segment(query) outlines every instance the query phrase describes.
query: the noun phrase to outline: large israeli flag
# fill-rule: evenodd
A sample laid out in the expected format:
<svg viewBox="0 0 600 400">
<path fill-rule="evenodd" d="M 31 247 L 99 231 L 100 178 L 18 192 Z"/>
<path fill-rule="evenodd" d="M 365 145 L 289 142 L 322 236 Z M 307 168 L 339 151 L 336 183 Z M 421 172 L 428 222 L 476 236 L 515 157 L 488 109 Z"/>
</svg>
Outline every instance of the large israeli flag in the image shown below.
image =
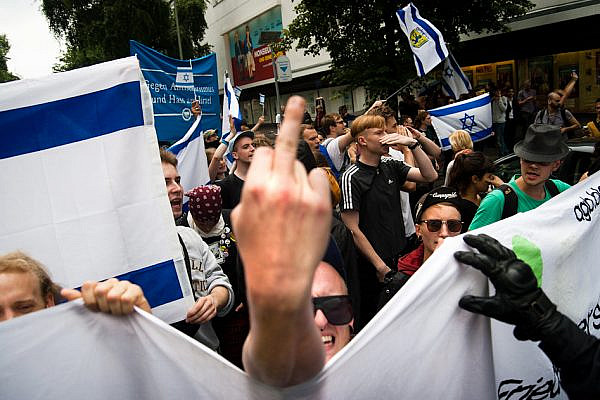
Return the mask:
<svg viewBox="0 0 600 400">
<path fill-rule="evenodd" d="M 49 270 L 54 280 L 64 287 L 78 287 L 86 280 L 101 280 L 111 277 L 130 280 L 142 287 L 155 314 L 167 322 L 182 320 L 193 299 L 166 191 L 153 121 L 152 101 L 136 58 L 131 57 L 54 75 L 42 79 L 17 81 L 0 85 L 0 181 L 0 253 L 21 249 L 42 262 Z"/>
<path fill-rule="evenodd" d="M 451 53 L 450 52 L 443 65 L 442 80 L 442 90 L 446 95 L 458 100 L 461 94 L 468 94 L 472 87 L 470 82 L 467 78 Z"/>
<path fill-rule="evenodd" d="M 186 192 L 198 186 L 208 184 L 210 180 L 208 171 L 208 167 L 204 144 L 204 138 L 202 133 L 201 114 L 195 121 L 183 138 L 168 149 L 175 154 L 178 161 L 177 169 L 181 177 L 181 184 L 185 192 Z M 184 196 L 184 208 L 187 204 L 188 198 Z"/>
<path fill-rule="evenodd" d="M 396 12 L 402 30 L 407 36 L 413 55 L 418 76 L 423 76 L 440 63 L 448 56 L 448 50 L 442 35 L 440 31 L 432 24 L 427 20 L 421 17 L 417 8 L 411 3 Z"/>
<path fill-rule="evenodd" d="M 488 93 L 463 101 L 455 103 L 434 109 L 428 111 L 431 117 L 432 123 L 435 129 L 443 150 L 447 150 L 451 148 L 450 143 L 448 138 L 451 133 L 457 130 L 466 130 L 471 136 L 473 142 L 481 141 L 492 135 L 492 122 L 491 99 Z"/>
</svg>

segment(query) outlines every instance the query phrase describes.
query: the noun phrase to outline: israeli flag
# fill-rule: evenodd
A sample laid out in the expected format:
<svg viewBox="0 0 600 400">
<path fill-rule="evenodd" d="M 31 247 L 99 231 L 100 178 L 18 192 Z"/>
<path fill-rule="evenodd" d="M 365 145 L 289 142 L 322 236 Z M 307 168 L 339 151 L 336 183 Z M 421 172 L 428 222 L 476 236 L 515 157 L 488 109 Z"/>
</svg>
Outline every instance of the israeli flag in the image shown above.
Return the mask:
<svg viewBox="0 0 600 400">
<path fill-rule="evenodd" d="M 466 130 L 471 136 L 473 142 L 481 141 L 492 135 L 492 120 L 491 99 L 488 93 L 463 101 L 434 109 L 428 111 L 431 117 L 432 123 L 435 129 L 443 150 L 447 150 L 451 148 L 450 143 L 448 138 L 451 133 L 457 130 Z"/>
<path fill-rule="evenodd" d="M 181 184 L 185 192 L 201 185 L 205 185 L 210 182 L 207 159 L 205 151 L 204 140 L 201 127 L 201 115 L 199 115 L 183 138 L 170 147 L 168 150 L 175 154 L 178 161 L 177 169 L 181 177 Z M 184 209 L 187 209 L 188 198 L 184 195 Z"/>
<path fill-rule="evenodd" d="M 264 106 L 265 100 L 265 95 L 263 94 L 259 94 L 259 104 L 262 106 Z"/>
<path fill-rule="evenodd" d="M 194 302 L 165 186 L 154 125 L 151 98 L 136 57 L 130 57 L 33 80 L 21 80 L 0 85 L 0 181 L 0 254 L 20 249 L 42 262 L 47 267 L 54 281 L 65 287 L 77 288 L 86 280 L 102 280 L 112 277 L 129 280 L 142 287 L 155 315 L 167 322 L 174 322 L 184 318 L 187 310 Z"/>
<path fill-rule="evenodd" d="M 178 65 L 176 75 L 175 86 L 179 87 L 184 88 L 194 87 L 194 81 L 193 74 L 191 66 L 187 67 L 179 67 Z"/>
<path fill-rule="evenodd" d="M 421 17 L 417 8 L 411 3 L 396 12 L 402 30 L 407 36 L 413 55 L 418 76 L 423 76 L 440 63 L 448 56 L 448 50 L 442 35 L 440 31 L 432 24 L 427 20 Z"/>
<path fill-rule="evenodd" d="M 472 88 L 471 84 L 467 78 L 451 53 L 450 53 L 444 62 L 442 74 L 442 90 L 446 95 L 458 100 L 461 94 L 468 94 Z"/>
<path fill-rule="evenodd" d="M 238 96 L 236 96 L 236 92 L 231 83 L 229 76 L 225 73 L 224 86 L 224 92 L 222 114 L 222 138 L 226 138 L 230 133 L 229 117 L 232 115 L 234 122 L 237 131 L 241 128 L 242 114 L 238 100 Z"/>
</svg>

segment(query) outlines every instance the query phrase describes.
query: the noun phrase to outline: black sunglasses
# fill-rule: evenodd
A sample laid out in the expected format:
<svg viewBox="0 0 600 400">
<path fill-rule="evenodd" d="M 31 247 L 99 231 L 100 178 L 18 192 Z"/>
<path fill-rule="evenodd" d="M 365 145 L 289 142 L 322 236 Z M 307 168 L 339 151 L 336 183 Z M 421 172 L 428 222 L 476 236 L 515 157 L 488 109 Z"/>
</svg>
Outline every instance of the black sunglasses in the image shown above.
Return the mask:
<svg viewBox="0 0 600 400">
<path fill-rule="evenodd" d="M 443 224 L 446 224 L 448 230 L 453 233 L 460 232 L 462 229 L 463 222 L 455 219 L 447 220 L 433 219 L 428 220 L 422 220 L 421 223 L 426 223 L 427 229 L 431 232 L 436 232 L 441 229 Z"/>
<path fill-rule="evenodd" d="M 316 297 L 312 298 L 314 309 L 314 313 L 320 309 L 324 314 L 330 324 L 335 325 L 344 325 L 350 323 L 353 318 L 353 314 L 350 299 L 348 295 L 339 295 L 333 296 Z"/>
</svg>

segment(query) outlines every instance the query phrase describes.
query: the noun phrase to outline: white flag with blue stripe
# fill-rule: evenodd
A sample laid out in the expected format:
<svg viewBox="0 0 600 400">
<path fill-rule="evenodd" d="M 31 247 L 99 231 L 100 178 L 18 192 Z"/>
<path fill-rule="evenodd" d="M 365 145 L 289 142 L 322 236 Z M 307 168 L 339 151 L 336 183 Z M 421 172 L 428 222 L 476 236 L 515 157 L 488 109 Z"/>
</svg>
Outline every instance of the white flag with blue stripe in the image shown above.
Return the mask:
<svg viewBox="0 0 600 400">
<path fill-rule="evenodd" d="M 442 91 L 448 96 L 458 100 L 461 94 L 468 94 L 472 87 L 470 82 L 467 78 L 451 53 L 450 53 L 444 62 L 442 74 Z"/>
<path fill-rule="evenodd" d="M 443 150 L 447 150 L 451 148 L 450 143 L 448 138 L 451 133 L 457 130 L 464 130 L 468 132 L 474 142 L 480 141 L 485 139 L 492 135 L 492 122 L 491 99 L 488 93 L 463 101 L 455 103 L 434 109 L 428 111 L 431 117 L 432 123 L 435 129 Z"/>
<path fill-rule="evenodd" d="M 407 36 L 413 55 L 418 76 L 423 76 L 440 63 L 448 56 L 448 50 L 442 35 L 440 31 L 432 24 L 427 20 L 421 17 L 417 8 L 411 2 L 405 7 L 396 11 L 396 13 L 402 30 Z"/>
<path fill-rule="evenodd" d="M 242 114 L 236 94 L 236 90 L 232 86 L 229 76 L 226 73 L 224 81 L 224 92 L 222 114 L 222 138 L 226 138 L 230 132 L 229 117 L 233 116 L 234 122 L 237 130 L 241 126 Z"/>
<path fill-rule="evenodd" d="M 190 66 L 182 67 L 178 66 L 177 69 L 175 82 L 175 86 L 183 88 L 187 88 L 194 87 L 194 81 L 192 67 Z"/>
<path fill-rule="evenodd" d="M 170 147 L 168 150 L 175 154 L 178 161 L 177 169 L 181 177 L 181 184 L 185 192 L 186 192 L 198 186 L 208 184 L 210 181 L 208 170 L 208 166 L 204 143 L 204 138 L 201 127 L 201 115 L 199 115 L 183 138 Z M 187 208 L 188 197 L 184 196 L 184 208 Z"/>
<path fill-rule="evenodd" d="M 44 264 L 56 282 L 65 287 L 78 287 L 86 280 L 101 280 L 113 277 L 130 280 L 142 286 L 154 313 L 167 322 L 180 321 L 194 302 L 164 183 L 153 120 L 151 97 L 135 56 L 54 75 L 42 79 L 17 81 L 0 85 L 0 185 L 3 189 L 0 194 L 0 253 L 21 249 Z"/>
</svg>

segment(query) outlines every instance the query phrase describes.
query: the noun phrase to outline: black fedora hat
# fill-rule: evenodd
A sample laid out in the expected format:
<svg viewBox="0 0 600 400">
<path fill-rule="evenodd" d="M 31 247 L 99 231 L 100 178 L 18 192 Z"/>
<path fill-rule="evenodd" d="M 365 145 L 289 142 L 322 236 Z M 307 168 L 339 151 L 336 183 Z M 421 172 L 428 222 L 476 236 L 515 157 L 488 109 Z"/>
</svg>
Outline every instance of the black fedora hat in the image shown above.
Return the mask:
<svg viewBox="0 0 600 400">
<path fill-rule="evenodd" d="M 569 149 L 564 140 L 559 127 L 554 125 L 540 124 L 533 124 L 529 126 L 524 139 L 515 144 L 514 149 L 514 153 L 520 158 L 528 161 L 539 162 L 550 162 L 559 160 L 565 157 L 568 153 Z"/>
</svg>

